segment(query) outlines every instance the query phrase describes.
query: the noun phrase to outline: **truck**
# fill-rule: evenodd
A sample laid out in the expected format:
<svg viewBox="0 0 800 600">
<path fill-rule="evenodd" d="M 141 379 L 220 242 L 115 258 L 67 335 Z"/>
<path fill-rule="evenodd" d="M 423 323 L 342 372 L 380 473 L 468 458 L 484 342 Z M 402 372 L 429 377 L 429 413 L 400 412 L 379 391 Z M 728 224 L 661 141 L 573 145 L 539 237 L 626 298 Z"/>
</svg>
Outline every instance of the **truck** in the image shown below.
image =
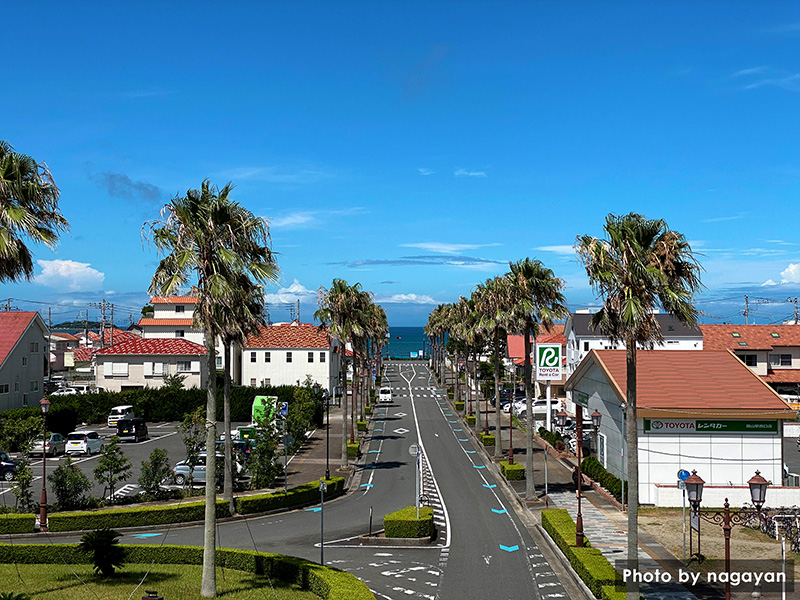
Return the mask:
<svg viewBox="0 0 800 600">
<path fill-rule="evenodd" d="M 251 412 L 251 422 L 255 424 L 263 422 L 264 423 L 271 424 L 275 422 L 278 412 L 278 396 L 256 396 L 253 402 Z"/>
</svg>

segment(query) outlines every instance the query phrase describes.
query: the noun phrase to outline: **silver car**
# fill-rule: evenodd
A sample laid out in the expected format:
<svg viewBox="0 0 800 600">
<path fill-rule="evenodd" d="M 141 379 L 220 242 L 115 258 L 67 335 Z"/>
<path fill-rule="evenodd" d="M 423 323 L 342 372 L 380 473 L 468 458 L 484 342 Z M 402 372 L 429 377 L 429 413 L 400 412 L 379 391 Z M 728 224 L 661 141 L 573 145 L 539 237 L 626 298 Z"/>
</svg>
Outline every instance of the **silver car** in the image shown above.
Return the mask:
<svg viewBox="0 0 800 600">
<path fill-rule="evenodd" d="M 69 454 L 84 454 L 91 455 L 102 450 L 104 446 L 103 440 L 96 431 L 76 431 L 69 434 L 67 438 L 67 443 L 66 452 Z"/>
<path fill-rule="evenodd" d="M 178 462 L 173 469 L 173 476 L 174 480 L 177 485 L 185 485 L 190 479 L 190 471 L 193 485 L 200 484 L 205 484 L 206 478 L 206 452 L 202 451 L 192 465 L 186 460 Z M 218 452 L 216 455 L 217 469 L 217 477 L 221 480 L 224 470 L 224 456 Z M 241 474 L 243 470 L 243 466 L 236 461 L 236 466 L 237 474 Z"/>
<path fill-rule="evenodd" d="M 50 433 L 45 444 L 41 438 L 35 441 L 31 450 L 31 453 L 36 454 L 41 454 L 44 446 L 46 454 L 50 456 L 55 456 L 59 454 L 64 454 L 66 451 L 67 440 L 64 436 L 58 433 Z"/>
</svg>

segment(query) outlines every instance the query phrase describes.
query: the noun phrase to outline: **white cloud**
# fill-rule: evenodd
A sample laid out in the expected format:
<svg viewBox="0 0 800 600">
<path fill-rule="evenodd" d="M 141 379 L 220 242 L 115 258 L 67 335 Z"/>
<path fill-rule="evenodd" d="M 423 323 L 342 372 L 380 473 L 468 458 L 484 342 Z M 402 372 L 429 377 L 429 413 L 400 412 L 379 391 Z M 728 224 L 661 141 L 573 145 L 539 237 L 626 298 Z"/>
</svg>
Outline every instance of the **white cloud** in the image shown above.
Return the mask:
<svg viewBox="0 0 800 600">
<path fill-rule="evenodd" d="M 90 263 L 82 263 L 70 260 L 37 260 L 37 264 L 42 268 L 42 272 L 33 279 L 36 283 L 70 292 L 81 291 L 92 291 L 101 290 L 105 276 L 102 272 L 90 267 Z"/>
<path fill-rule="evenodd" d="M 296 213 L 293 213 L 280 217 L 269 219 L 271 227 L 286 228 L 299 227 L 311 224 L 316 222 L 316 218 L 311 214 L 306 212 L 300 212 Z"/>
<path fill-rule="evenodd" d="M 457 169 L 454 173 L 454 177 L 461 177 L 465 176 L 470 177 L 487 177 L 486 173 L 482 171 L 468 171 L 464 169 Z"/>
<path fill-rule="evenodd" d="M 418 295 L 413 293 L 411 294 L 396 294 L 381 298 L 376 298 L 375 302 L 378 304 L 390 304 L 395 303 L 432 305 L 440 304 L 430 296 L 426 295 Z"/>
<path fill-rule="evenodd" d="M 550 252 L 561 255 L 575 255 L 575 247 L 572 245 L 548 245 L 546 246 L 540 246 L 533 249 L 536 250 L 546 252 Z"/>
<path fill-rule="evenodd" d="M 774 280 L 770 279 L 769 279 L 763 283 L 762 286 L 762 287 L 767 286 L 772 286 L 779 285 Z"/>
<path fill-rule="evenodd" d="M 723 222 L 743 219 L 746 215 L 746 213 L 739 213 L 738 215 L 722 216 L 714 217 L 705 219 L 700 222 L 704 223 L 710 223 Z"/>
<path fill-rule="evenodd" d="M 790 263 L 786 269 L 780 273 L 782 278 L 782 283 L 800 283 L 800 263 Z"/>
<path fill-rule="evenodd" d="M 280 288 L 275 293 L 265 293 L 265 301 L 270 304 L 289 303 L 295 302 L 299 299 L 303 301 L 315 300 L 317 294 L 317 290 L 310 290 L 304 286 L 295 278 L 292 284 L 286 287 Z"/>
<path fill-rule="evenodd" d="M 420 243 L 415 243 L 401 244 L 400 247 L 406 247 L 417 248 L 444 254 L 456 254 L 464 251 L 465 250 L 472 250 L 484 247 L 495 246 L 501 245 L 497 243 L 489 244 L 456 244 L 440 242 L 424 242 Z"/>
<path fill-rule="evenodd" d="M 419 168 L 418 170 L 421 175 L 425 176 L 433 174 L 435 172 L 431 169 L 425 168 Z"/>
</svg>

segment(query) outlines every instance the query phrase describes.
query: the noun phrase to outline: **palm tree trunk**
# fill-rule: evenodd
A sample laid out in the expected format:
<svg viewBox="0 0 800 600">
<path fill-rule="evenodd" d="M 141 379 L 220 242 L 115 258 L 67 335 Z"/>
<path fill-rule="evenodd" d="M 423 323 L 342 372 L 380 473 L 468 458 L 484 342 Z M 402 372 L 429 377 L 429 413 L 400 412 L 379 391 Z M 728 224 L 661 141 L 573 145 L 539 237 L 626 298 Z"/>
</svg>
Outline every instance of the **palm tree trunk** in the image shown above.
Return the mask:
<svg viewBox="0 0 800 600">
<path fill-rule="evenodd" d="M 532 412 L 532 368 L 530 355 L 531 353 L 531 343 L 530 339 L 532 332 L 532 328 L 529 321 L 524 328 L 524 378 L 526 405 L 526 500 L 533 500 L 536 496 L 536 492 L 534 483 L 533 450 L 533 424 L 534 422 Z"/>
<path fill-rule="evenodd" d="M 481 426 L 480 411 L 480 388 L 477 377 L 477 372 L 478 368 L 477 363 L 477 352 L 473 352 L 473 384 L 476 388 L 474 413 L 475 415 L 475 422 L 474 427 L 476 436 L 479 435 Z"/>
<path fill-rule="evenodd" d="M 224 432 L 225 436 L 224 449 L 225 473 L 223 487 L 223 499 L 229 502 L 229 511 L 232 516 L 236 513 L 233 496 L 233 489 L 234 469 L 232 457 L 231 422 L 230 392 L 231 388 L 231 365 L 232 347 L 229 341 L 223 341 L 225 367 L 224 372 L 224 389 L 223 393 L 224 415 Z"/>
<path fill-rule="evenodd" d="M 215 450 L 216 432 L 216 379 L 215 336 L 206 330 L 205 335 L 205 344 L 207 352 L 207 403 L 206 426 L 206 474 L 205 497 L 204 542 L 202 576 L 201 589 L 200 593 L 202 597 L 211 598 L 216 597 L 216 500 L 216 454 Z"/>
<path fill-rule="evenodd" d="M 343 354 L 342 382 L 342 395 L 341 399 L 342 411 L 342 440 L 341 447 L 342 451 L 341 460 L 341 469 L 346 470 L 348 466 L 347 444 L 348 436 L 347 389 L 347 370 L 346 347 L 346 342 L 344 339 L 341 346 Z"/>
<path fill-rule="evenodd" d="M 626 424 L 627 459 L 628 493 L 628 521 L 627 568 L 638 570 L 638 515 L 639 493 L 638 450 L 638 429 L 636 403 L 637 388 L 636 381 L 637 370 L 635 341 L 630 335 L 626 342 L 626 385 L 627 389 Z M 628 600 L 639 600 L 638 583 L 632 582 L 632 588 L 627 593 Z"/>
<path fill-rule="evenodd" d="M 494 372 L 495 390 L 496 390 L 495 397 L 495 433 L 496 435 L 494 453 L 494 457 L 499 458 L 503 456 L 502 447 L 501 428 L 502 430 L 501 415 L 500 374 L 500 359 L 499 355 L 500 349 L 500 344 L 499 329 L 494 329 L 494 336 L 495 366 Z"/>
</svg>

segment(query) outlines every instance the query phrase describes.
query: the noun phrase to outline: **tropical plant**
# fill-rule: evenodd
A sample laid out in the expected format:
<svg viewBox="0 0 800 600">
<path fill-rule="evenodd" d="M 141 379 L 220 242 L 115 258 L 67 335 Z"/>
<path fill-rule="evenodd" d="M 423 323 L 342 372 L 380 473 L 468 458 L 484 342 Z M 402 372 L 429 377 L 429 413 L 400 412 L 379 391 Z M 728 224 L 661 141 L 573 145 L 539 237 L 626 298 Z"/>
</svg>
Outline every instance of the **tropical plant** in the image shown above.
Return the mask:
<svg viewBox="0 0 800 600">
<path fill-rule="evenodd" d="M 151 453 L 147 461 L 142 461 L 140 476 L 138 479 L 138 484 L 145 494 L 155 499 L 160 499 L 168 495 L 161 486 L 172 479 L 172 469 L 169 462 L 167 451 L 156 447 Z"/>
<path fill-rule="evenodd" d="M 58 466 L 48 478 L 51 484 L 56 500 L 56 504 L 60 510 L 73 510 L 86 507 L 90 502 L 86 494 L 93 488 L 92 483 L 84 473 L 73 464 L 71 458 L 67 457 L 64 463 Z"/>
<path fill-rule="evenodd" d="M 177 391 L 178 390 L 184 389 L 184 382 L 187 376 L 179 373 L 172 374 L 164 374 L 163 379 L 164 385 L 161 387 L 167 390 Z"/>
<path fill-rule="evenodd" d="M 252 476 L 251 485 L 253 489 L 262 489 L 271 487 L 282 470 L 282 466 L 276 462 L 278 440 L 277 429 L 272 422 L 267 420 L 266 414 L 261 413 L 257 417 L 253 445 L 248 462 L 248 468 Z"/>
<path fill-rule="evenodd" d="M 91 555 L 91 559 L 95 572 L 107 577 L 114 575 L 116 568 L 124 568 L 125 550 L 119 544 L 119 539 L 122 534 L 115 530 L 107 528 L 103 528 L 88 532 L 81 537 L 79 547 L 82 551 Z"/>
<path fill-rule="evenodd" d="M 104 496 L 106 491 L 109 491 L 108 499 L 113 502 L 114 498 L 114 492 L 117 484 L 127 479 L 131 472 L 132 466 L 129 459 L 125 457 L 123 452 L 119 445 L 120 440 L 118 436 L 112 436 L 103 446 L 96 466 L 93 471 L 94 475 L 96 481 L 104 485 Z"/>
<path fill-rule="evenodd" d="M 27 512 L 31 511 L 35 506 L 33 498 L 32 484 L 33 480 L 33 473 L 28 456 L 25 453 L 17 462 L 16 475 L 11 485 L 12 491 L 16 497 L 16 507 L 21 510 Z"/>
<path fill-rule="evenodd" d="M 659 305 L 686 325 L 696 324 L 697 311 L 692 303 L 693 294 L 701 288 L 699 275 L 701 268 L 684 236 L 669 229 L 665 220 L 650 220 L 636 213 L 620 216 L 608 214 L 604 228 L 608 239 L 600 239 L 586 235 L 577 237 L 577 252 L 586 269 L 590 282 L 603 299 L 603 307 L 592 317 L 591 326 L 615 341 L 624 341 L 626 349 L 626 407 L 627 472 L 629 484 L 628 543 L 628 568 L 636 569 L 638 564 L 638 515 L 639 495 L 636 358 L 637 344 L 651 348 L 664 339 L 654 312 Z M 638 597 L 638 590 L 629 590 L 628 598 Z"/>
<path fill-rule="evenodd" d="M 189 473 L 188 484 L 191 488 L 193 477 L 193 469 L 201 452 L 206 446 L 206 429 L 202 406 L 191 413 L 186 414 L 182 423 L 177 426 L 178 433 L 184 445 L 186 453 L 186 461 L 190 468 Z"/>
<path fill-rule="evenodd" d="M 188 190 L 185 197 L 177 197 L 164 207 L 161 219 L 146 223 L 142 231 L 155 245 L 159 253 L 166 256 L 160 261 L 148 291 L 165 296 L 188 284 L 193 276 L 196 280 L 195 291 L 197 299 L 194 315 L 195 326 L 203 329 L 208 363 L 206 422 L 206 494 L 203 571 L 200 594 L 204 597 L 214 597 L 216 593 L 216 560 L 215 556 L 216 530 L 216 455 L 214 451 L 216 435 L 216 359 L 215 344 L 217 337 L 225 333 L 224 323 L 220 322 L 219 315 L 234 309 L 241 299 L 238 284 L 243 276 L 260 283 L 275 281 L 279 271 L 272 252 L 267 221 L 255 215 L 228 197 L 234 187 L 229 183 L 220 190 L 205 179 L 199 189 Z"/>
<path fill-rule="evenodd" d="M 24 593 L 10 592 L 0 592 L 0 600 L 30 600 L 30 596 Z"/>
<path fill-rule="evenodd" d="M 67 231 L 70 225 L 59 210 L 58 201 L 60 193 L 46 164 L 36 162 L 32 157 L 17 153 L 7 141 L 0 141 L 0 282 L 26 279 L 30 280 L 33 275 L 32 255 L 22 239 L 27 238 L 54 248 L 61 232 Z"/>
<path fill-rule="evenodd" d="M 550 327 L 555 319 L 567 317 L 566 300 L 561 291 L 564 286 L 563 280 L 556 278 L 551 270 L 547 268 L 538 260 L 526 258 L 515 263 L 510 263 L 510 272 L 507 276 L 511 282 L 511 290 L 514 300 L 514 312 L 523 333 L 524 341 L 524 381 L 525 385 L 527 432 L 534 431 L 532 404 L 532 386 L 531 341 L 539 334 L 539 325 Z M 528 434 L 526 438 L 526 499 L 531 500 L 535 498 L 535 492 L 533 472 L 533 456 L 532 435 Z"/>
</svg>

